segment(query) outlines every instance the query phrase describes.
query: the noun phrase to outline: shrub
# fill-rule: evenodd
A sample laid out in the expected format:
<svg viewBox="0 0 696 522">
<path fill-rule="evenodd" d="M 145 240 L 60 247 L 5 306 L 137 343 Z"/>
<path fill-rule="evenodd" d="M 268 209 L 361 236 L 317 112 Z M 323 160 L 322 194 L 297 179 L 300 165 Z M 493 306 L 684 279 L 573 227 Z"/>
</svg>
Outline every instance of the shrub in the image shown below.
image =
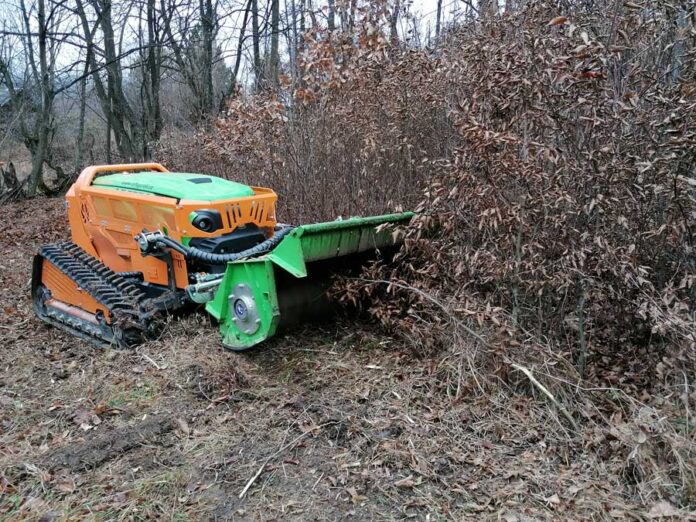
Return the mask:
<svg viewBox="0 0 696 522">
<path fill-rule="evenodd" d="M 390 46 L 384 33 L 387 15 L 383 3 L 366 5 L 354 27 L 343 32 L 307 34 L 296 80 L 285 78 L 278 91 L 233 100 L 213 129 L 197 138 L 202 145 L 198 156 L 226 175 L 274 187 L 280 194 L 282 219 L 299 222 L 416 206 L 422 212 L 410 234 L 397 272 L 375 268 L 369 278 L 402 281 L 401 289 L 391 285 L 388 300 L 373 301 L 386 293 L 384 284 L 344 286 L 344 299 L 357 300 L 367 294 L 371 311 L 383 321 L 422 340 L 436 340 L 434 324 L 443 323 L 441 306 L 430 309 L 424 293 L 446 303 L 452 314 L 503 323 L 512 337 L 532 335 L 571 350 L 582 373 L 587 357 L 644 349 L 646 361 L 663 353 L 657 348 L 694 346 L 695 261 L 694 254 L 694 157 L 696 152 L 693 13 L 676 4 L 617 6 L 609 17 L 606 6 L 575 4 L 560 15 L 554 2 L 537 2 L 485 22 L 475 21 L 452 29 L 429 51 Z"/>
</svg>

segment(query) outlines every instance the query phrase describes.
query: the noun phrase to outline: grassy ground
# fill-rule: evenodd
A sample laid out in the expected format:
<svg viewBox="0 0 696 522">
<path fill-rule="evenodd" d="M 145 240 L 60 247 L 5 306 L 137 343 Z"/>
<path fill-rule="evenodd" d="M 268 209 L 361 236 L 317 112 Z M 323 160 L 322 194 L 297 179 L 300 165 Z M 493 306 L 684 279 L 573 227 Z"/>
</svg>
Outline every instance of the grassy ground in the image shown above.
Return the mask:
<svg viewBox="0 0 696 522">
<path fill-rule="evenodd" d="M 222 350 L 216 329 L 203 313 L 172 321 L 161 337 L 132 351 L 101 351 L 40 323 L 32 314 L 29 297 L 30 258 L 39 244 L 67 238 L 63 202 L 57 199 L 18 203 L 1 208 L 0 311 L 0 520 L 340 520 L 391 520 L 409 518 L 424 520 L 524 520 L 642 518 L 665 515 L 689 516 L 668 504 L 643 505 L 617 470 L 624 466 L 588 443 L 593 434 L 572 438 L 538 399 L 529 394 L 459 394 L 456 399 L 443 373 L 453 361 L 438 355 L 419 357 L 374 327 L 344 319 L 334 324 L 293 330 L 248 353 L 238 354 Z"/>
</svg>

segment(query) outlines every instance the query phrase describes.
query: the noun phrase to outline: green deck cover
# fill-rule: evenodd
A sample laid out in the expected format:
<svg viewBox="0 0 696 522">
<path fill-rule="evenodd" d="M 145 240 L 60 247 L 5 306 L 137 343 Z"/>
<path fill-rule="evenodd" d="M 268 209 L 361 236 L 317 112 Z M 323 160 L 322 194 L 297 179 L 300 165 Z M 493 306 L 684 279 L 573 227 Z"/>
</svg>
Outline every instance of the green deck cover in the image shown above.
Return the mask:
<svg viewBox="0 0 696 522">
<path fill-rule="evenodd" d="M 202 201 L 213 201 L 251 196 L 255 193 L 251 187 L 235 182 L 212 176 L 192 173 L 154 172 L 149 171 L 106 175 L 96 178 L 93 183 L 94 186 L 182 199 Z"/>
</svg>

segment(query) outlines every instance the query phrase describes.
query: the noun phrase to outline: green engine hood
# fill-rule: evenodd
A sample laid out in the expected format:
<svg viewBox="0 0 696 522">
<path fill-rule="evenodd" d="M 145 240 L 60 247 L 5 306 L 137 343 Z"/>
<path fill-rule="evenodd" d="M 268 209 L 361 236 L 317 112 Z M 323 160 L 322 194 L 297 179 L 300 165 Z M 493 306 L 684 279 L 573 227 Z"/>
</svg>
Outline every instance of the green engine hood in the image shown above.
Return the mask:
<svg viewBox="0 0 696 522">
<path fill-rule="evenodd" d="M 251 187 L 224 179 L 212 176 L 192 173 L 152 172 L 139 172 L 107 175 L 96 178 L 93 183 L 94 186 L 132 192 L 143 193 L 180 199 L 211 201 L 230 199 L 252 196 L 254 193 Z"/>
</svg>

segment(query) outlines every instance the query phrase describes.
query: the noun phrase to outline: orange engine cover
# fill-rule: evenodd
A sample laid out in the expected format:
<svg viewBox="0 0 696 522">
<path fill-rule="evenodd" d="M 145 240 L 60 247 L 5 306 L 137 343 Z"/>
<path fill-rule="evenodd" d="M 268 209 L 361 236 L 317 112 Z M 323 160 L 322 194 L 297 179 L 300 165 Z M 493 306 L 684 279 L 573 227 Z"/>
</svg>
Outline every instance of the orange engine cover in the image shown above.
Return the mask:
<svg viewBox="0 0 696 522">
<path fill-rule="evenodd" d="M 166 286 L 169 282 L 167 262 L 151 256 L 142 256 L 134 237 L 145 230 L 150 231 L 161 230 L 171 238 L 180 242 L 188 238 L 208 238 L 230 233 L 240 226 L 252 223 L 271 234 L 276 224 L 275 209 L 277 195 L 270 189 L 254 186 L 252 196 L 227 200 L 205 201 L 186 200 L 96 186 L 91 183 L 99 174 L 151 171 L 168 172 L 164 167 L 156 163 L 89 166 L 80 175 L 66 195 L 69 222 L 73 242 L 116 272 L 141 271 L 145 282 Z M 219 211 L 224 226 L 212 233 L 205 232 L 192 226 L 188 219 L 191 212 L 202 209 Z M 174 284 L 178 288 L 183 288 L 189 284 L 187 267 L 184 256 L 179 253 L 172 252 Z"/>
</svg>

